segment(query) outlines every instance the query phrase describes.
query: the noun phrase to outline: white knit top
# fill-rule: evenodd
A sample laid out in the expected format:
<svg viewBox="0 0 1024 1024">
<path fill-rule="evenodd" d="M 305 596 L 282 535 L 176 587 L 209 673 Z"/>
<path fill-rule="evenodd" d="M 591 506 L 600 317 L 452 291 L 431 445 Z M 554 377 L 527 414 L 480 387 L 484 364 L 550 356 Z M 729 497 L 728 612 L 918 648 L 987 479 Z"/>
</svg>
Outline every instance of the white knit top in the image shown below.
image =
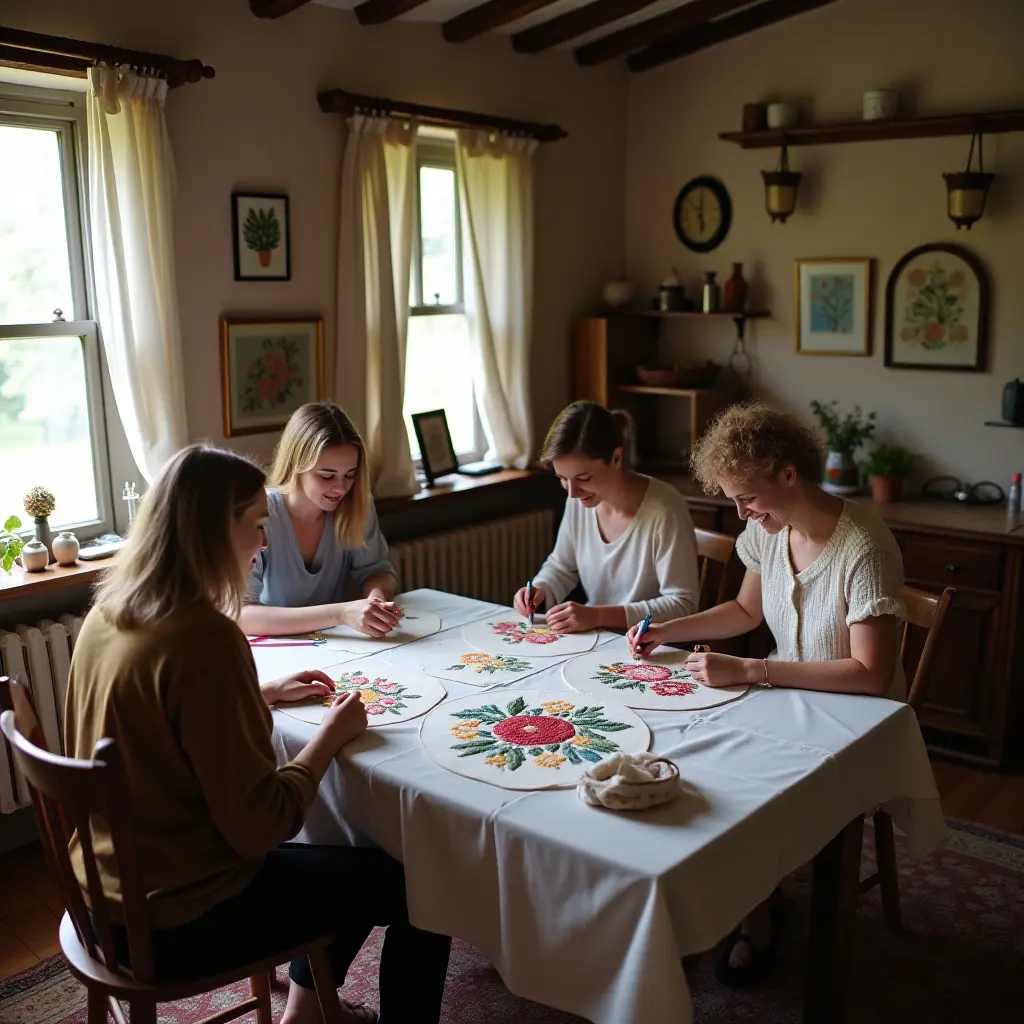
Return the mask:
<svg viewBox="0 0 1024 1024">
<path fill-rule="evenodd" d="M 889 615 L 905 620 L 907 611 L 902 599 L 903 571 L 901 552 L 887 525 L 862 506 L 844 499 L 843 510 L 830 539 L 813 564 L 794 574 L 789 549 L 789 526 L 773 536 L 752 519 L 737 541 L 736 552 L 750 571 L 760 575 L 764 618 L 778 646 L 770 658 L 784 661 L 805 662 L 850 659 L 850 625 L 870 618 Z M 892 683 L 885 696 L 899 700 L 906 699 L 906 681 L 899 660 Z"/>
</svg>

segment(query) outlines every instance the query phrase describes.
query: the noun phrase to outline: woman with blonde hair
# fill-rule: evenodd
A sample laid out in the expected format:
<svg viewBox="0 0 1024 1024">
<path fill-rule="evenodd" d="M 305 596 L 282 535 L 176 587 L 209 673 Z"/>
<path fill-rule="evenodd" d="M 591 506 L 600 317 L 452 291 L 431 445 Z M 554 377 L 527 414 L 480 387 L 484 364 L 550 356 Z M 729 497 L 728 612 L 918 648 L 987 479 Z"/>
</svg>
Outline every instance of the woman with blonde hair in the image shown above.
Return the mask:
<svg viewBox="0 0 1024 1024">
<path fill-rule="evenodd" d="M 514 595 L 514 607 L 523 616 L 546 604 L 548 625 L 565 633 L 598 628 L 625 630 L 650 614 L 655 622 L 694 613 L 699 597 L 699 576 L 694 529 L 685 498 L 673 486 L 636 472 L 626 465 L 625 452 L 629 414 L 609 411 L 595 402 L 577 401 L 564 409 L 549 429 L 540 460 L 554 469 L 568 497 L 553 551 L 532 581 L 529 595 L 525 586 Z M 585 604 L 566 599 L 579 584 L 588 596 Z"/>
<path fill-rule="evenodd" d="M 364 442 L 348 416 L 336 404 L 322 402 L 304 404 L 292 414 L 282 433 L 269 478 L 268 498 L 267 547 L 255 562 L 238 622 L 245 633 L 267 635 L 302 633 L 345 624 L 375 638 L 386 635 L 397 625 L 400 613 L 394 601 L 395 575 L 372 501 Z M 351 600 L 354 587 L 361 596 Z"/>
<path fill-rule="evenodd" d="M 747 570 L 736 598 L 698 614 L 652 626 L 638 643 L 635 628 L 627 636 L 636 657 L 647 654 L 661 644 L 725 639 L 749 632 L 766 621 L 778 646 L 766 660 L 711 653 L 692 654 L 686 664 L 695 680 L 713 686 L 751 684 L 905 699 L 906 685 L 898 655 L 898 623 L 904 617 L 902 555 L 888 527 L 864 506 L 827 493 L 818 486 L 822 454 L 812 433 L 794 418 L 758 403 L 726 409 L 699 441 L 693 457 L 694 475 L 708 493 L 724 492 L 747 525 L 735 547 Z M 761 907 L 735 935 L 718 968 L 718 977 L 729 984 L 745 984 L 765 967 L 773 941 L 769 915 Z"/>
<path fill-rule="evenodd" d="M 65 715 L 66 749 L 70 757 L 90 758 L 99 739 L 114 738 L 124 764 L 158 974 L 219 973 L 328 933 L 335 937 L 329 951 L 337 986 L 373 925 L 389 924 L 381 966 L 381 1007 L 386 1021 L 437 1022 L 450 940 L 414 928 L 407 919 L 403 867 L 379 850 L 285 844 L 301 827 L 321 779 L 342 746 L 366 729 L 366 713 L 357 693 L 337 696 L 304 750 L 279 768 L 272 745 L 270 703 L 330 695 L 334 684 L 320 671 L 259 685 L 249 645 L 234 621 L 252 564 L 263 548 L 268 514 L 263 472 L 236 454 L 197 444 L 169 459 L 146 495 L 127 542 L 84 623 L 72 658 Z M 307 960 L 293 960 L 285 1024 L 313 1024 L 322 1018 Z M 111 839 L 102 818 L 90 823 L 104 892 L 115 907 L 121 900 Z M 374 1021 L 377 1015 L 363 1007 L 347 1007 L 347 1021 Z M 80 884 L 87 884 L 76 838 L 70 852 Z M 130 966 L 126 929 L 116 928 L 121 961 Z"/>
</svg>

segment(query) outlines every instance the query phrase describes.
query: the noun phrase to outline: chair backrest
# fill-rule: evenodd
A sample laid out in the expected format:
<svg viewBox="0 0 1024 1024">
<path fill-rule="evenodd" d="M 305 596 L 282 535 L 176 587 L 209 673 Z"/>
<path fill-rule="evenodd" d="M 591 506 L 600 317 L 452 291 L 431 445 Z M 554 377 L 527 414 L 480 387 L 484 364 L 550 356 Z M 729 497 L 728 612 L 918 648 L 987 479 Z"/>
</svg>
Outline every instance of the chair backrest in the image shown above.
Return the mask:
<svg viewBox="0 0 1024 1024">
<path fill-rule="evenodd" d="M 905 586 L 902 591 L 902 597 L 907 609 L 907 619 L 903 627 L 899 656 L 902 663 L 907 667 L 908 639 L 912 628 L 916 627 L 927 631 L 909 687 L 907 701 L 917 714 L 923 705 L 946 613 L 956 589 L 947 587 L 939 596 L 910 586 Z"/>
<path fill-rule="evenodd" d="M 735 546 L 735 538 L 729 535 L 702 529 L 695 529 L 698 558 L 700 589 L 699 611 L 725 602 L 729 580 L 727 568 L 732 557 Z M 718 569 L 712 569 L 711 563 L 718 563 Z M 709 599 L 713 590 L 713 599 Z M 717 586 L 713 585 L 717 578 Z"/>
<path fill-rule="evenodd" d="M 70 759 L 48 752 L 27 690 L 4 676 L 0 681 L 0 729 L 11 747 L 15 762 L 29 784 L 38 827 L 50 865 L 58 876 L 66 903 L 79 938 L 92 957 L 101 960 L 110 971 L 120 971 L 115 945 L 110 905 L 104 896 L 93 845 L 90 816 L 103 817 L 111 837 L 122 899 L 123 923 L 127 929 L 132 975 L 140 981 L 151 982 L 154 973 L 151 934 L 140 872 L 136 845 L 128 813 L 128 788 L 116 742 L 106 738 L 97 743 L 91 760 Z M 86 874 L 89 901 L 87 905 L 72 866 L 67 845 L 76 831 Z"/>
</svg>

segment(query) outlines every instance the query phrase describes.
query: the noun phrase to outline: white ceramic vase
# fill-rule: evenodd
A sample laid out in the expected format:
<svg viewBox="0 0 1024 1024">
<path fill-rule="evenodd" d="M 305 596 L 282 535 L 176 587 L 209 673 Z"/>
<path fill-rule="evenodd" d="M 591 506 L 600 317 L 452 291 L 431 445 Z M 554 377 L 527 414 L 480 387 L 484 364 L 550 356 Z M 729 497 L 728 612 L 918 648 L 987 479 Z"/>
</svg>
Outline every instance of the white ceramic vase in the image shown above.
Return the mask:
<svg viewBox="0 0 1024 1024">
<path fill-rule="evenodd" d="M 613 280 L 605 284 L 602 290 L 602 296 L 606 305 L 610 308 L 619 308 L 628 304 L 633 296 L 633 285 L 627 280 Z"/>
<path fill-rule="evenodd" d="M 45 544 L 35 539 L 31 539 L 23 547 L 20 554 L 21 565 L 27 572 L 33 572 L 45 570 L 49 561 L 49 553 Z"/>
<path fill-rule="evenodd" d="M 826 492 L 838 495 L 847 495 L 856 493 L 859 488 L 859 478 L 857 465 L 851 454 L 829 450 L 826 457 L 824 478 L 821 485 Z"/>
<path fill-rule="evenodd" d="M 59 564 L 65 566 L 73 566 L 76 562 L 80 547 L 79 542 L 73 532 L 60 532 L 52 543 L 53 555 Z"/>
</svg>

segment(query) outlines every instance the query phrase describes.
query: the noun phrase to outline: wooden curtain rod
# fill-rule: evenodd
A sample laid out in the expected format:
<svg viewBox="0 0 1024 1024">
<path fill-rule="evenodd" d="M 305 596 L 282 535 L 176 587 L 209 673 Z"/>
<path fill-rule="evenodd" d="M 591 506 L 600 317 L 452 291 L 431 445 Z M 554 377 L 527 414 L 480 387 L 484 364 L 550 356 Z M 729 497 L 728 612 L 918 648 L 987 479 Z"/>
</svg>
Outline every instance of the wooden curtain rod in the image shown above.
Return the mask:
<svg viewBox="0 0 1024 1024">
<path fill-rule="evenodd" d="M 435 107 L 352 93 L 341 89 L 333 89 L 318 93 L 318 103 L 322 112 L 349 115 L 356 113 L 387 115 L 415 119 L 426 124 L 454 128 L 467 127 L 489 129 L 510 134 L 531 137 L 541 142 L 551 142 L 567 137 L 568 133 L 557 124 L 540 124 L 466 111 Z"/>
<path fill-rule="evenodd" d="M 84 73 L 87 68 L 100 62 L 150 69 L 166 77 L 170 88 L 215 77 L 215 69 L 205 65 L 199 59 L 181 60 L 166 55 L 128 49 L 85 41 L 36 33 L 0 26 L 1 61 L 62 73 Z"/>
</svg>

